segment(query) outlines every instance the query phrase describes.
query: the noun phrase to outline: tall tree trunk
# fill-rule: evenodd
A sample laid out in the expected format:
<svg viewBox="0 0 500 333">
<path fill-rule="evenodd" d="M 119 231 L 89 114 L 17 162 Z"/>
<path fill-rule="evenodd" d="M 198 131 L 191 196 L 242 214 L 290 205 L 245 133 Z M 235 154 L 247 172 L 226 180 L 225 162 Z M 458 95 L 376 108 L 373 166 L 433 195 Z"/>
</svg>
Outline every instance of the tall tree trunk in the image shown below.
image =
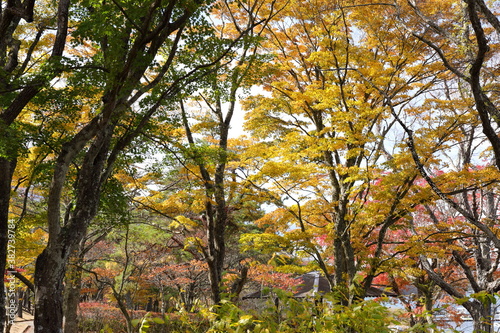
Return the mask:
<svg viewBox="0 0 500 333">
<path fill-rule="evenodd" d="M 224 191 L 224 175 L 226 164 L 226 159 L 228 131 L 229 126 L 222 123 L 219 124 L 221 137 L 219 143 L 221 161 L 217 165 L 213 180 L 205 164 L 202 162 L 197 163 L 204 183 L 206 199 L 205 204 L 205 209 L 207 228 L 207 235 L 208 249 L 205 251 L 204 256 L 209 268 L 209 279 L 213 304 L 219 304 L 221 300 L 221 285 L 223 268 L 225 257 L 225 236 L 227 220 L 228 217 Z M 183 104 L 181 102 L 182 117 L 188 141 L 191 145 L 195 143 Z M 216 108 L 217 112 L 221 112 L 220 105 L 220 100 Z M 230 121 L 231 111 L 228 116 L 228 124 Z"/>
<path fill-rule="evenodd" d="M 0 84 L 1 88 L 9 87 L 4 91 L 10 91 L 11 73 L 21 74 L 16 72 L 19 68 L 18 56 L 21 43 L 13 37 L 18 33 L 18 26 L 22 17 L 27 22 L 33 22 L 33 15 L 36 0 L 27 0 L 25 1 L 2 1 L 2 11 L 0 11 L 0 65 L 2 69 L 2 74 L 0 78 Z M 24 108 L 41 89 L 45 83 L 57 76 L 60 70 L 54 70 L 51 74 L 46 73 L 42 80 L 36 75 L 32 82 L 24 82 L 23 87 L 8 105 L 2 104 L 0 115 L 0 127 L 2 138 L 6 144 L 7 150 L 17 150 L 17 142 L 6 138 L 6 132 Z M 14 155 L 7 154 L 10 158 L 0 157 L 0 271 L 3 276 L 6 267 L 8 231 L 8 216 L 12 176 L 17 162 Z M 57 30 L 50 59 L 59 58 L 63 53 L 66 42 L 68 17 L 70 0 L 59 0 L 57 12 Z M 5 311 L 5 286 L 4 279 L 0 278 L 0 332 L 3 332 L 6 318 Z M 8 47 L 12 48 L 7 55 Z"/>
<path fill-rule="evenodd" d="M 56 167 L 54 178 L 49 196 L 49 211 L 49 241 L 47 247 L 37 259 L 35 269 L 35 332 L 40 333 L 49 333 L 62 332 L 63 318 L 63 281 L 67 268 L 69 257 L 85 237 L 88 226 L 97 213 L 102 185 L 105 179 L 103 172 L 108 154 L 111 137 L 114 126 L 108 125 L 101 131 L 97 135 L 87 152 L 78 176 L 77 185 L 76 204 L 67 223 L 61 226 L 60 221 L 59 203 L 62 188 L 65 181 L 65 170 L 73 159 L 63 156 L 68 150 L 64 151 L 59 158 L 60 168 Z"/>
<path fill-rule="evenodd" d="M 0 332 L 4 331 L 5 323 L 7 319 L 5 309 L 6 303 L 6 299 L 4 273 L 6 271 L 9 224 L 8 218 L 10 197 L 12 176 L 16 165 L 16 160 L 10 160 L 6 158 L 0 158 L 0 270 L 2 277 L 0 280 Z"/>
<path fill-rule="evenodd" d="M 227 147 L 228 128 L 224 124 L 220 124 L 221 130 L 221 138 L 219 144 L 221 162 L 217 165 L 214 177 L 214 187 L 209 183 L 210 177 L 204 177 L 206 184 L 208 198 L 210 198 L 212 193 L 216 204 L 215 209 L 209 201 L 210 209 L 212 215 L 209 219 L 208 238 L 209 248 L 208 246 L 209 256 L 210 279 L 212 291 L 212 297 L 215 304 L 219 304 L 221 300 L 221 289 L 222 275 L 224 267 L 225 253 L 226 255 L 225 247 L 226 229 L 228 217 L 228 209 L 225 197 L 224 180 L 224 176 L 227 159 L 226 153 Z"/>
<path fill-rule="evenodd" d="M 478 301 L 476 301 L 472 307 L 468 310 L 471 315 L 474 324 L 473 329 L 473 333 L 493 333 L 492 309 L 490 303 L 485 304 Z"/>
<path fill-rule="evenodd" d="M 349 292 L 349 284 L 353 281 L 356 270 L 354 254 L 351 241 L 350 225 L 345 218 L 347 214 L 347 205 L 342 203 L 347 201 L 345 200 L 341 200 L 335 221 L 334 255 L 335 261 L 334 265 L 335 269 L 335 281 L 336 287 L 340 289 L 345 297 L 340 300 L 341 304 L 348 305 L 357 296 Z"/>
<path fill-rule="evenodd" d="M 66 283 L 64 297 L 64 333 L 78 333 L 78 306 L 80 302 L 80 297 L 82 277 L 81 260 L 82 258 L 78 257 L 75 261 L 76 261 L 76 265 L 70 265 L 69 269 L 66 275 Z"/>
<path fill-rule="evenodd" d="M 334 250 L 335 286 L 341 289 L 345 297 L 340 300 L 341 304 L 347 305 L 352 299 L 354 295 L 349 295 L 349 285 L 352 281 L 356 272 L 356 266 L 353 247 L 351 241 L 350 224 L 347 220 L 349 199 L 348 194 L 353 183 L 345 182 L 342 176 L 336 174 L 335 169 L 336 162 L 332 151 L 326 151 L 322 153 L 325 164 L 330 168 L 328 175 L 333 192 L 331 202 L 338 202 L 335 208 L 334 231 L 334 240 L 333 244 Z M 324 127 L 321 116 L 318 116 L 316 124 L 318 131 L 322 131 Z"/>
<path fill-rule="evenodd" d="M 37 258 L 35 268 L 35 317 L 34 322 L 35 328 L 35 332 L 40 333 L 63 333 L 63 327 L 64 285 L 64 279 L 66 274 L 69 258 L 73 251 L 83 239 L 90 219 L 81 218 L 81 214 L 77 213 L 75 218 L 67 225 L 63 228 L 57 238 L 57 241 L 51 242 Z M 87 204 L 83 210 L 91 209 L 97 209 L 97 203 L 92 200 L 86 200 Z M 78 213 L 82 210 L 75 209 Z M 97 187 L 96 192 L 100 192 Z"/>
<path fill-rule="evenodd" d="M 35 328 L 35 332 L 43 332 L 62 333 L 63 311 L 63 281 L 65 273 L 68 254 L 66 254 L 61 245 L 56 248 L 46 248 L 39 256 L 36 261 L 35 270 L 35 317 L 34 322 Z"/>
<path fill-rule="evenodd" d="M 215 211 L 211 203 L 207 202 L 208 227 L 207 235 L 208 247 L 208 254 L 207 261 L 209 269 L 209 278 L 211 289 L 211 293 L 214 304 L 219 304 L 221 300 L 221 286 L 223 267 L 225 256 L 225 238 L 226 214 L 219 215 L 218 212 L 222 209 L 219 207 L 216 209 L 217 213 Z M 226 208 L 224 205 L 224 211 Z"/>
</svg>

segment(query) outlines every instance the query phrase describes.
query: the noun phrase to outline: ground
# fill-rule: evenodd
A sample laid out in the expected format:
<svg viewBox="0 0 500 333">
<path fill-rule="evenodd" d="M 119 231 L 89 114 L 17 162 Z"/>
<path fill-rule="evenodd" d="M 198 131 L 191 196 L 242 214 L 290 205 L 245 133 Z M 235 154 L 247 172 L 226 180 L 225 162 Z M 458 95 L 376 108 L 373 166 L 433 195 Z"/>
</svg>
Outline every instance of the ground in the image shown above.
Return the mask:
<svg viewBox="0 0 500 333">
<path fill-rule="evenodd" d="M 10 330 L 10 333 L 33 333 L 34 331 L 33 316 L 28 313 L 23 313 L 23 318 L 16 318 L 14 323 Z"/>
</svg>

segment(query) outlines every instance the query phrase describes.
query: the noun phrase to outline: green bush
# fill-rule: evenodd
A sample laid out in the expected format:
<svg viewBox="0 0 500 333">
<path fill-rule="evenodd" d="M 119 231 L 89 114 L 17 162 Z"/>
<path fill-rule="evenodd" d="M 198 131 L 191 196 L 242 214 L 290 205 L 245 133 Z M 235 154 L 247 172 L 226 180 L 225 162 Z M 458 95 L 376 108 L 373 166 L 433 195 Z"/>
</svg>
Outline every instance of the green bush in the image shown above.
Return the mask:
<svg viewBox="0 0 500 333">
<path fill-rule="evenodd" d="M 278 332 L 283 333 L 317 332 L 328 333 L 354 332 L 359 333 L 386 333 L 393 332 L 390 327 L 397 323 L 388 308 L 373 300 L 364 300 L 350 306 L 345 306 L 338 303 L 333 295 L 326 295 L 321 299 L 298 299 L 291 297 L 291 294 L 277 290 L 272 293 L 275 297 L 269 299 L 263 307 L 257 310 L 244 311 L 235 304 L 224 300 L 219 306 L 210 308 L 201 308 L 199 312 L 194 314 L 183 311 L 162 316 L 158 314 L 133 311 L 135 319 L 133 323 L 138 332 L 145 333 L 272 333 Z M 82 316 L 80 324 L 81 332 L 125 332 L 125 322 L 118 310 L 110 307 L 97 306 L 83 311 L 88 317 Z"/>
<path fill-rule="evenodd" d="M 195 314 L 182 312 L 173 314 L 169 313 L 162 317 L 158 314 L 148 314 L 141 319 L 134 320 L 133 322 L 139 332 L 158 333 L 205 333 L 209 328 L 210 324 L 208 320 L 199 314 Z"/>
<path fill-rule="evenodd" d="M 179 315 L 174 321 L 171 317 L 164 319 L 156 318 L 149 316 L 136 323 L 142 325 L 140 332 L 163 332 L 156 329 L 167 329 L 171 332 L 241 333 L 268 333 L 281 332 L 285 333 L 310 332 L 334 333 L 345 332 L 368 333 L 391 333 L 390 325 L 397 324 L 389 310 L 374 300 L 361 301 L 351 306 L 344 306 L 337 303 L 332 295 L 327 295 L 321 300 L 310 299 L 306 300 L 293 298 L 290 294 L 278 290 L 272 294 L 276 296 L 269 300 L 262 309 L 251 311 L 245 311 L 229 301 L 224 301 L 217 307 L 201 309 L 196 320 L 183 314 Z M 199 325 L 202 323 L 208 326 Z"/>
<path fill-rule="evenodd" d="M 142 310 L 137 311 L 130 311 L 130 313 L 138 332 L 140 324 L 144 322 L 148 327 L 143 330 L 152 333 L 203 333 L 207 331 L 210 325 L 207 319 L 199 314 L 195 314 L 183 312 L 175 313 L 170 313 L 161 318 L 161 314 L 149 314 Z M 81 303 L 80 306 L 78 331 L 84 333 L 89 332 L 119 333 L 126 332 L 126 322 L 121 312 L 118 308 L 112 307 L 106 304 L 94 302 L 96 303 Z"/>
<path fill-rule="evenodd" d="M 278 301 L 269 302 L 268 306 L 261 313 L 256 316 L 254 332 L 334 332 L 381 333 L 392 332 L 391 325 L 397 324 L 389 309 L 374 300 L 368 300 L 362 301 L 350 306 L 345 306 L 338 303 L 332 294 L 326 295 L 320 299 L 297 299 L 286 293 L 277 290 L 276 295 Z"/>
</svg>

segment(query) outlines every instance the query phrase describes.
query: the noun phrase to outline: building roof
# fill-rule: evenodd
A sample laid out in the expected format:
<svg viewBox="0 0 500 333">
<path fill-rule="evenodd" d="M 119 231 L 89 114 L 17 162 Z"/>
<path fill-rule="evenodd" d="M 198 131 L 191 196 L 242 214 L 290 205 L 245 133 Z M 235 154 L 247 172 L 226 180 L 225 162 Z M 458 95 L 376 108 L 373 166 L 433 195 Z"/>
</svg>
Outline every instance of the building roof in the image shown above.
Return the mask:
<svg viewBox="0 0 500 333">
<path fill-rule="evenodd" d="M 298 278 L 302 280 L 302 282 L 297 288 L 294 292 L 293 297 L 298 298 L 302 298 L 309 297 L 320 294 L 324 294 L 331 291 L 331 289 L 327 278 L 322 275 L 318 272 L 311 272 L 302 275 Z M 377 297 L 386 296 L 393 297 L 397 296 L 395 293 L 387 291 L 383 289 L 375 287 L 370 287 L 367 292 L 366 297 Z M 269 297 L 270 290 L 261 290 L 247 295 L 242 298 L 244 299 L 254 299 L 265 298 Z"/>
</svg>

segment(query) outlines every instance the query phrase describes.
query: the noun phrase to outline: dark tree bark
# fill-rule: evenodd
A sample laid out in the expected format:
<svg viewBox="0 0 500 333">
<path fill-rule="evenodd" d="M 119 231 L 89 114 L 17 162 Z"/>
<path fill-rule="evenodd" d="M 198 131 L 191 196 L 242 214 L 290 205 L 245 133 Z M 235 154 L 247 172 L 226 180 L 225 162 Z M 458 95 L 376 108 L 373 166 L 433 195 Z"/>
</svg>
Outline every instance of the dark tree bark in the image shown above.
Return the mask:
<svg viewBox="0 0 500 333">
<path fill-rule="evenodd" d="M 351 235 L 349 223 L 346 219 L 347 212 L 346 207 L 346 198 L 339 203 L 340 205 L 338 215 L 335 220 L 334 228 L 335 232 L 334 245 L 334 251 L 335 261 L 334 265 L 335 269 L 335 285 L 344 292 L 347 292 L 349 286 L 353 280 L 356 272 L 356 267 L 355 263 L 354 250 L 352 246 Z M 344 295 L 348 295 L 348 299 L 340 299 L 341 303 L 347 305 L 351 301 L 354 296 L 347 293 Z"/>
<path fill-rule="evenodd" d="M 83 270 L 81 266 L 83 259 L 79 254 L 70 265 L 65 278 L 66 284 L 65 284 L 63 309 L 64 321 L 64 333 L 78 333 L 78 314 L 77 312 L 80 301 L 80 297 L 82 278 Z"/>
<path fill-rule="evenodd" d="M 230 87 L 228 92 L 229 96 L 229 104 L 226 114 L 223 110 L 224 100 L 220 97 L 218 83 L 212 82 L 213 91 L 217 97 L 210 100 L 204 98 L 217 120 L 217 131 L 219 138 L 217 145 L 218 152 L 215 163 L 215 170 L 211 175 L 208 166 L 204 161 L 204 156 L 195 156 L 195 162 L 200 171 L 205 193 L 205 221 L 207 225 L 207 248 L 202 251 L 208 265 L 212 302 L 217 305 L 222 301 L 221 296 L 222 280 L 226 254 L 226 248 L 227 226 L 230 218 L 229 213 L 230 207 L 226 200 L 225 175 L 228 159 L 228 142 L 230 125 L 236 107 L 237 91 L 243 86 L 249 72 L 253 70 L 256 48 L 251 42 L 242 47 L 242 55 L 237 59 L 237 63 L 242 69 L 233 71 L 230 75 Z M 237 29 L 240 33 L 238 39 L 252 32 L 259 24 L 264 23 L 261 27 L 265 27 L 272 14 L 269 15 L 267 19 L 260 22 L 256 21 L 257 13 L 253 7 L 248 13 L 248 21 Z M 184 106 L 181 102 L 182 119 L 188 142 L 195 146 L 195 140 L 192 134 Z"/>
<path fill-rule="evenodd" d="M 89 234 L 84 241 L 79 244 L 78 248 L 70 258 L 69 268 L 65 276 L 64 301 L 63 307 L 64 325 L 64 333 L 78 333 L 78 306 L 80 302 L 81 291 L 84 259 L 87 252 L 93 248 L 97 243 L 105 238 L 111 229 L 107 228 L 95 231 Z"/>
<path fill-rule="evenodd" d="M 473 333 L 494 333 L 494 328 L 492 324 L 492 307 L 491 303 L 484 304 L 478 301 L 476 301 L 469 306 L 468 310 L 473 320 Z"/>
<path fill-rule="evenodd" d="M 164 7 L 156 6 L 149 8 L 140 28 L 135 25 L 137 36 L 133 41 L 129 40 L 132 28 L 128 28 L 119 48 L 128 52 L 107 51 L 109 46 L 104 40 L 102 47 L 105 59 L 114 56 L 119 58 L 109 62 L 119 68 L 109 69 L 109 73 L 114 73 L 103 94 L 101 112 L 63 145 L 56 162 L 49 191 L 47 215 L 49 238 L 47 247 L 37 259 L 35 270 L 36 301 L 35 306 L 35 332 L 62 332 L 63 314 L 63 282 L 70 256 L 86 235 L 88 227 L 98 212 L 101 188 L 112 172 L 113 166 L 120 153 L 129 146 L 133 139 L 138 136 L 165 99 L 169 98 L 179 90 L 179 86 L 183 84 L 202 68 L 209 67 L 209 65 L 197 67 L 183 77 L 176 80 L 161 94 L 157 102 L 141 115 L 133 126 L 129 125 L 130 118 L 136 117 L 126 114 L 142 95 L 159 84 L 172 65 L 172 60 L 178 51 L 178 45 L 187 23 L 198 7 L 182 8 L 179 14 L 177 6 L 181 4 L 174 0 Z M 79 154 L 83 154 L 84 158 L 78 172 L 75 189 L 76 194 L 75 203 L 67 221 L 61 222 L 60 200 L 64 189 L 71 182 L 67 178 L 68 170 Z M 166 40 L 173 36 L 170 46 L 170 54 L 163 67 L 155 79 L 146 86 L 142 85 L 141 80 L 149 65 Z M 119 133 L 116 128 L 128 128 L 124 133 Z"/>
<path fill-rule="evenodd" d="M 234 281 L 231 287 L 230 294 L 231 292 L 231 302 L 236 303 L 239 298 L 240 293 L 241 294 L 242 290 L 248 279 L 248 266 L 243 266 L 240 271 L 240 275 L 236 281 Z"/>
<path fill-rule="evenodd" d="M 12 124 L 24 108 L 42 88 L 45 84 L 58 75 L 58 69 L 41 77 L 37 77 L 30 82 L 24 83 L 24 87 L 16 87 L 11 78 L 11 74 L 16 70 L 26 68 L 26 65 L 18 61 L 20 42 L 14 38 L 15 33 L 22 18 L 27 22 L 33 22 L 33 13 L 36 1 L 28 0 L 23 3 L 19 1 L 7 1 L 6 7 L 0 10 L 0 65 L 2 69 L 0 76 L 0 94 L 8 94 L 20 88 L 19 93 L 6 105 L 1 105 L 0 120 L 0 135 L 7 141 L 6 134 Z M 6 156 L 0 157 L 0 272 L 4 273 L 6 265 L 6 240 L 8 229 L 8 215 L 12 176 L 16 167 L 17 143 L 12 141 L 6 145 L 13 150 Z M 59 0 L 56 37 L 51 55 L 48 61 L 52 61 L 62 55 L 66 42 L 68 15 L 70 0 Z M 0 278 L 0 332 L 4 331 L 5 315 L 5 304 L 4 279 Z M 30 52 L 28 50 L 28 59 Z M 35 40 L 35 44 L 39 41 Z"/>
<path fill-rule="evenodd" d="M 52 231 L 49 235 L 48 245 L 37 259 L 35 269 L 35 332 L 62 332 L 63 314 L 63 295 L 64 289 L 63 284 L 69 257 L 85 237 L 88 226 L 97 213 L 101 188 L 105 180 L 103 176 L 114 126 L 108 125 L 98 134 L 85 156 L 81 170 L 78 176 L 78 187 L 75 207 L 67 224 L 61 228 L 59 224 L 57 213 L 51 212 L 57 219 L 57 225 L 52 224 Z M 57 185 L 53 185 L 56 190 L 49 195 L 57 195 Z M 59 202 L 54 200 L 56 207 L 49 207 L 53 209 L 59 207 Z M 54 183 L 58 183 L 62 180 L 54 180 Z M 59 228 L 59 232 L 53 232 Z"/>
<path fill-rule="evenodd" d="M 227 119 L 227 126 L 222 117 L 219 124 L 220 130 L 220 138 L 219 142 L 220 154 L 225 156 L 220 156 L 221 160 L 217 165 L 213 177 L 209 172 L 205 164 L 202 162 L 197 163 L 200 170 L 203 183 L 205 187 L 205 218 L 207 225 L 207 239 L 208 245 L 206 250 L 204 256 L 209 268 L 209 276 L 212 300 L 215 304 L 219 304 L 221 300 L 221 285 L 225 254 L 225 242 L 227 221 L 228 217 L 227 212 L 228 208 L 226 204 L 224 189 L 224 174 L 227 161 L 226 157 L 229 123 L 233 112 L 229 112 Z M 188 141 L 191 145 L 195 143 L 184 107 L 182 106 L 184 126 L 187 134 Z M 215 109 L 218 115 L 222 116 L 221 101 L 216 101 Z M 200 157 L 199 161 L 204 161 Z M 234 102 L 232 107 L 234 108 Z"/>
<path fill-rule="evenodd" d="M 5 310 L 6 302 L 6 298 L 4 278 L 4 273 L 8 267 L 6 266 L 7 262 L 8 236 L 9 228 L 8 217 L 12 176 L 15 168 L 16 163 L 15 159 L 11 160 L 4 158 L 0 158 L 0 272 L 2 272 L 2 277 L 0 280 L 0 331 L 3 332 L 6 319 L 6 314 Z"/>
<path fill-rule="evenodd" d="M 63 301 L 63 282 L 65 270 L 66 258 L 61 248 L 57 248 L 45 249 L 41 255 L 37 258 L 36 265 L 35 283 L 36 287 L 35 292 L 35 326 L 36 332 L 57 332 L 62 333 L 62 327 L 63 315 L 62 311 Z"/>
</svg>

